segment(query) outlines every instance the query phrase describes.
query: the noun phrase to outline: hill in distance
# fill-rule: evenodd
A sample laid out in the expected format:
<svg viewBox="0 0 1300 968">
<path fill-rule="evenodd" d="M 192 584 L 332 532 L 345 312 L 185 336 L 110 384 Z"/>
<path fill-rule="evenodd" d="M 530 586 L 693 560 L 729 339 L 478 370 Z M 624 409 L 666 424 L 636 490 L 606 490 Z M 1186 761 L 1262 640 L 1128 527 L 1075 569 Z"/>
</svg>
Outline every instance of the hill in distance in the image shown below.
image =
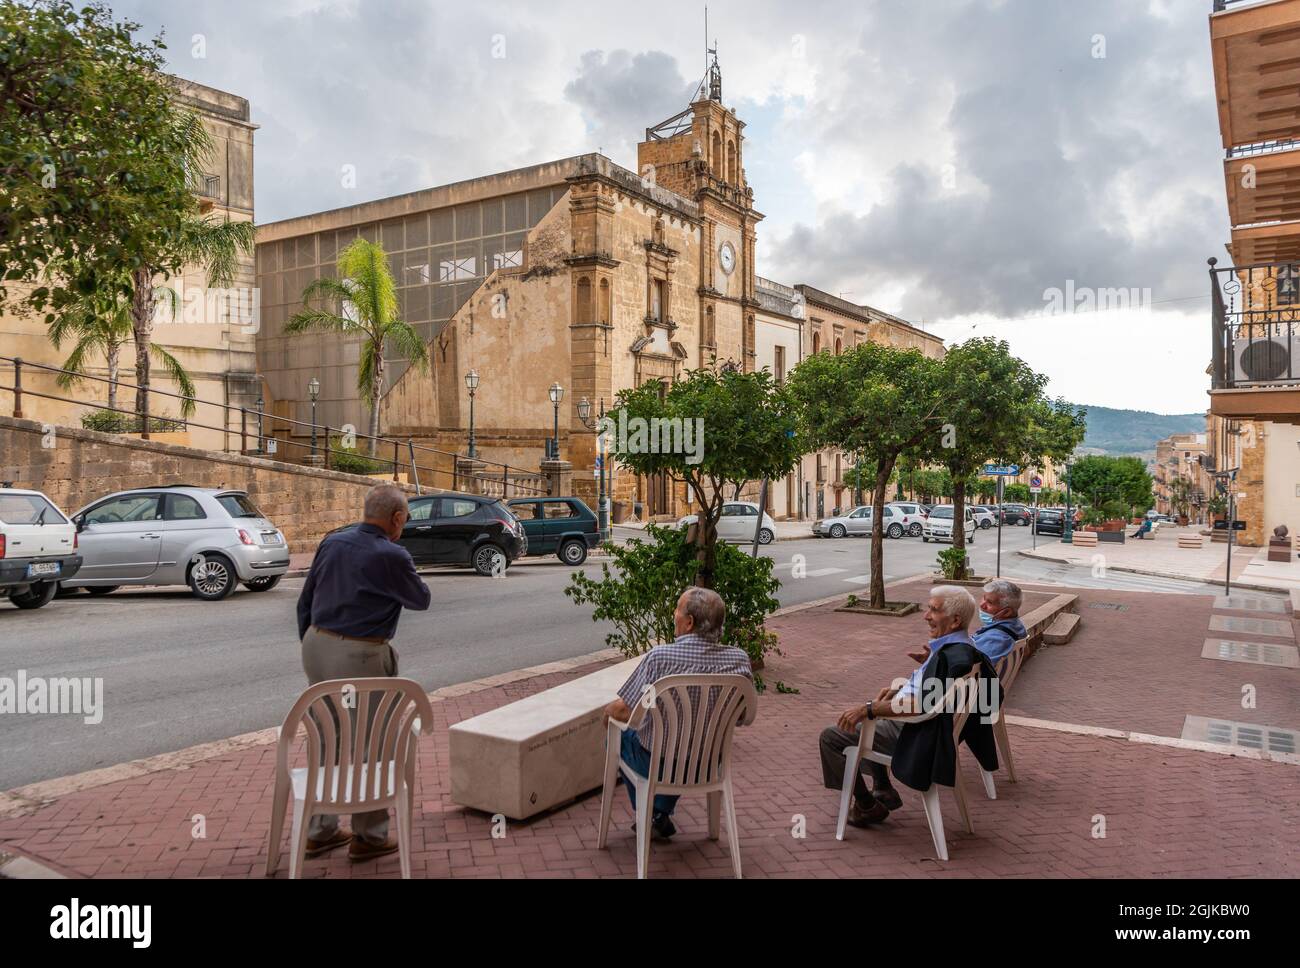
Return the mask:
<svg viewBox="0 0 1300 968">
<path fill-rule="evenodd" d="M 1083 404 L 1087 410 L 1087 431 L 1080 449 L 1088 453 L 1098 453 L 1117 456 L 1134 455 L 1148 457 L 1154 454 L 1157 441 L 1176 433 L 1196 433 L 1205 431 L 1205 413 L 1197 413 L 1168 415 L 1136 410 L 1117 409 Z"/>
</svg>

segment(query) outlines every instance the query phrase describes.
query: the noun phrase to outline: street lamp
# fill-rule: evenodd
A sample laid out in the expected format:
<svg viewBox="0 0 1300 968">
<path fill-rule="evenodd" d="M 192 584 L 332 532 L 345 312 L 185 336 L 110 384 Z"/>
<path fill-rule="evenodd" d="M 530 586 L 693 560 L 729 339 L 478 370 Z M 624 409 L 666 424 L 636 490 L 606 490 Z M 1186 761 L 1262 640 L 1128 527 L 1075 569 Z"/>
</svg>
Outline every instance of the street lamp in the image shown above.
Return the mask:
<svg viewBox="0 0 1300 968">
<path fill-rule="evenodd" d="M 552 459 L 559 460 L 558 430 L 558 415 L 559 407 L 564 395 L 564 388 L 556 381 L 549 389 L 548 394 L 554 409 L 554 435 L 552 441 Z"/>
<path fill-rule="evenodd" d="M 1062 543 L 1072 543 L 1073 527 L 1073 514 L 1071 506 L 1072 496 L 1072 471 L 1073 463 L 1067 459 L 1066 466 L 1067 496 L 1067 502 L 1065 518 L 1063 524 Z"/>
<path fill-rule="evenodd" d="M 256 401 L 257 415 L 257 423 L 258 449 L 259 453 L 263 451 L 266 445 L 263 436 L 263 423 L 264 397 L 260 394 Z"/>
<path fill-rule="evenodd" d="M 316 377 L 312 377 L 309 382 L 308 387 L 308 392 L 311 403 L 311 422 L 312 426 L 311 449 L 311 455 L 313 459 L 317 456 L 317 432 L 316 409 L 317 400 L 320 389 L 320 382 Z"/>
<path fill-rule="evenodd" d="M 470 404 L 469 419 L 468 456 L 471 460 L 476 458 L 476 441 L 474 429 L 474 405 L 476 390 L 479 384 L 479 376 L 476 370 L 471 368 L 465 375 L 465 384 L 468 390 Z"/>
<path fill-rule="evenodd" d="M 606 481 L 607 458 L 605 436 L 601 423 L 605 418 L 605 407 L 603 396 L 600 400 L 598 419 L 594 422 L 591 418 L 592 405 L 585 396 L 576 404 L 580 421 L 590 430 L 597 430 L 597 474 L 599 483 L 598 488 L 598 526 L 602 543 L 608 541 L 610 529 L 609 512 L 609 502 Z"/>
</svg>

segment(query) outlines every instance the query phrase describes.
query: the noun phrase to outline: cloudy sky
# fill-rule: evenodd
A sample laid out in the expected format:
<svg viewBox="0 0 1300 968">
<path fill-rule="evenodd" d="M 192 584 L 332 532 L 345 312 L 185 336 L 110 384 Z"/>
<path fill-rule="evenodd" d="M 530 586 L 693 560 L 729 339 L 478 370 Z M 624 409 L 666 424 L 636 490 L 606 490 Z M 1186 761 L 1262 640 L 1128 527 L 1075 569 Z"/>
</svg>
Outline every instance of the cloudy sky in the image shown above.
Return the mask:
<svg viewBox="0 0 1300 968">
<path fill-rule="evenodd" d="M 903 316 L 950 340 L 995 334 L 1051 379 L 1050 391 L 1078 402 L 1170 412 L 1204 411 L 1209 347 L 1207 257 L 1223 256 L 1228 230 L 1208 39 L 1209 0 L 712 0 L 708 33 L 719 41 L 725 100 L 748 123 L 744 165 L 760 211 L 758 271 L 785 283 L 803 282 Z M 704 71 L 703 3 L 662 0 L 658 3 L 391 0 L 116 0 L 114 10 L 167 37 L 172 71 L 250 98 L 256 124 L 257 219 L 265 222 L 599 149 L 630 168 L 645 128 L 685 108 Z M 356 168 L 356 188 L 342 186 L 343 165 Z"/>
</svg>

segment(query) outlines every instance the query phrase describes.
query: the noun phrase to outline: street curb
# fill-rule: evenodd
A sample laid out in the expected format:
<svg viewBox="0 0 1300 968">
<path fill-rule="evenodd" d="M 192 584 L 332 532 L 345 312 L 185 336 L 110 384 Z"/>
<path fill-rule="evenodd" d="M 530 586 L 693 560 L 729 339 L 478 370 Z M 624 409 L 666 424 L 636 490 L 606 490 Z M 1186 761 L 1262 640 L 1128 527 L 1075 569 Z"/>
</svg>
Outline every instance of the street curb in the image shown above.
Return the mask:
<svg viewBox="0 0 1300 968">
<path fill-rule="evenodd" d="M 283 574 L 281 578 L 301 578 L 305 577 L 309 574 L 310 568 L 292 569 Z M 613 559 L 611 555 L 589 552 L 586 561 L 591 562 L 612 561 Z M 418 565 L 417 572 L 421 574 L 437 574 L 443 570 L 431 571 L 426 568 L 423 572 Z M 534 556 L 538 558 L 551 556 Z"/>
<path fill-rule="evenodd" d="M 1222 585 L 1222 580 L 1209 580 L 1197 577 L 1118 565 L 1106 565 L 1106 569 L 1133 574 L 1177 580 L 1208 585 L 1212 587 Z M 1259 585 L 1232 580 L 1231 585 L 1233 589 L 1237 589 L 1285 594 L 1290 589 L 1274 586 Z M 1036 560 L 1054 562 L 1074 566 L 1087 567 L 1078 563 L 1029 550 L 1021 549 L 1015 554 Z"/>
<path fill-rule="evenodd" d="M 229 738 L 107 767 L 17 787 L 0 793 L 0 819 L 28 815 L 65 796 L 128 779 L 168 770 L 185 769 L 209 759 L 279 741 L 279 727 L 272 727 Z M 603 649 L 591 653 L 442 687 L 427 694 L 430 702 L 439 702 L 510 683 L 619 658 L 622 654 L 614 649 Z"/>
<path fill-rule="evenodd" d="M 81 879 L 81 875 L 60 870 L 44 862 L 39 862 L 11 849 L 0 851 L 0 880 L 28 880 Z"/>
</svg>

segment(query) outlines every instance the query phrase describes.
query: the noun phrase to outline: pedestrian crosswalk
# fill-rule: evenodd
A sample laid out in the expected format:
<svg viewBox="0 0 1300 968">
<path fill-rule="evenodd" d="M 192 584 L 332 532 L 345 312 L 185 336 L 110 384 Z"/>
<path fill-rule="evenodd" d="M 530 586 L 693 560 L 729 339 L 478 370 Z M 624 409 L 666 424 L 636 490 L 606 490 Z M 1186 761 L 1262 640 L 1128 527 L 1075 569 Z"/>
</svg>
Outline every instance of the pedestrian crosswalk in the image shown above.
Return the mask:
<svg viewBox="0 0 1300 968">
<path fill-rule="evenodd" d="M 1146 575 L 1110 569 L 1095 574 L 1091 568 L 1063 564 L 1043 568 L 1028 568 L 1017 562 L 1010 568 L 1004 567 L 1003 575 L 1014 580 L 1064 586 L 1124 591 L 1202 595 L 1215 594 L 1214 587 L 1201 582 L 1158 576 Z"/>
<path fill-rule="evenodd" d="M 800 572 L 802 578 L 821 578 L 846 573 L 849 569 L 838 567 L 825 567 Z M 869 583 L 871 579 L 871 573 L 865 573 L 842 578 L 841 580 L 846 583 L 861 585 Z M 794 563 L 790 561 L 774 562 L 773 572 L 779 572 L 783 570 L 792 570 Z M 886 573 L 885 579 L 889 580 L 895 577 Z"/>
</svg>

